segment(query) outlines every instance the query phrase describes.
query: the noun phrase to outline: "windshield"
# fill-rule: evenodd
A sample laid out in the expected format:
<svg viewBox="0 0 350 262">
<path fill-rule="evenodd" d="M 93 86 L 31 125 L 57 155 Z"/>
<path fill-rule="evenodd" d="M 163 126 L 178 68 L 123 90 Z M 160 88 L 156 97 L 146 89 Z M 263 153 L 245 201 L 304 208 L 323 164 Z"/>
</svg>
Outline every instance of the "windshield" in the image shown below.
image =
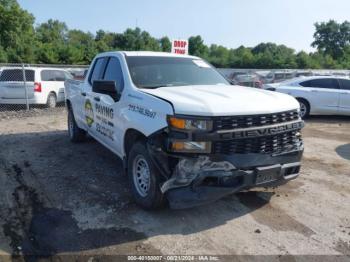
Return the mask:
<svg viewBox="0 0 350 262">
<path fill-rule="evenodd" d="M 208 64 L 202 60 L 198 59 L 185 58 L 181 57 L 157 57 L 135 56 L 127 56 L 126 58 L 131 77 L 135 85 L 140 88 L 154 88 L 170 86 L 204 85 L 208 85 L 229 84 L 224 77 Z"/>
</svg>

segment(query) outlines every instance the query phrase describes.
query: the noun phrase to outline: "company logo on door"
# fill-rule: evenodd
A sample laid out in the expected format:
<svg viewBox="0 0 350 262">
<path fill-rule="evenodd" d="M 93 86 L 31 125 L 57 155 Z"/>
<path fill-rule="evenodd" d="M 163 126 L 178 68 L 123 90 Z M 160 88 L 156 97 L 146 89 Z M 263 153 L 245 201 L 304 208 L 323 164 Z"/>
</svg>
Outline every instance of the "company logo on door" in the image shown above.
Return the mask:
<svg viewBox="0 0 350 262">
<path fill-rule="evenodd" d="M 85 103 L 85 112 L 86 122 L 89 127 L 91 127 L 93 125 L 94 121 L 94 117 L 93 106 L 90 100 L 88 98 Z"/>
</svg>

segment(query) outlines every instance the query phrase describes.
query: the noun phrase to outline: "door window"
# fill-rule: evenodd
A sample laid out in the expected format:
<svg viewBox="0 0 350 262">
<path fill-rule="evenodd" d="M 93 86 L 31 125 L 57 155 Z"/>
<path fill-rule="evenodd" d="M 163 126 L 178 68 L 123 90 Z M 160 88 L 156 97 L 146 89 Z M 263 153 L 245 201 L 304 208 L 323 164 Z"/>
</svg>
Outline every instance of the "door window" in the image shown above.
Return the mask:
<svg viewBox="0 0 350 262">
<path fill-rule="evenodd" d="M 58 71 L 54 71 L 55 76 L 55 80 L 60 82 L 64 82 L 66 79 L 66 77 L 64 71 L 60 71 L 56 70 Z"/>
<path fill-rule="evenodd" d="M 55 75 L 53 70 L 45 70 L 41 71 L 41 80 L 44 81 L 56 81 L 55 79 Z"/>
<path fill-rule="evenodd" d="M 91 84 L 96 80 L 101 80 L 102 78 L 102 77 L 106 62 L 106 58 L 99 58 L 96 60 L 91 73 L 90 72 L 89 83 Z"/>
<path fill-rule="evenodd" d="M 41 73 L 41 79 L 42 81 L 55 82 L 53 81 L 63 82 L 68 79 L 70 79 L 68 75 L 65 71 L 57 70 L 42 70 Z"/>
<path fill-rule="evenodd" d="M 108 62 L 104 76 L 103 80 L 114 81 L 115 81 L 117 86 L 121 93 L 124 87 L 124 82 L 123 75 L 120 63 L 118 59 L 114 57 L 111 57 Z"/>
<path fill-rule="evenodd" d="M 339 79 L 338 82 L 339 80 L 341 89 L 345 90 L 349 90 L 350 92 L 350 80 L 344 79 Z"/>
<path fill-rule="evenodd" d="M 335 89 L 339 89 L 339 86 L 336 80 L 331 78 L 327 78 L 323 79 L 316 79 L 305 81 L 300 83 L 301 86 L 306 87 L 320 88 Z"/>
</svg>

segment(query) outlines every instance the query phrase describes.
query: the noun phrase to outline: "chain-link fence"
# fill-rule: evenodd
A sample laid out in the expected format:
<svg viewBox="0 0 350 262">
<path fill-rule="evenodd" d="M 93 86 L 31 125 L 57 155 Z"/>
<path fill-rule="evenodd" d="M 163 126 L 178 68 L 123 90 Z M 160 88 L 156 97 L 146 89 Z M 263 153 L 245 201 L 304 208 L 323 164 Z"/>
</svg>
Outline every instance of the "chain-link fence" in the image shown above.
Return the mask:
<svg viewBox="0 0 350 262">
<path fill-rule="evenodd" d="M 292 69 L 231 69 L 221 68 L 223 69 L 218 69 L 222 75 L 224 75 L 228 80 L 234 84 L 261 88 L 265 84 L 276 83 L 284 81 L 290 79 L 298 77 L 317 76 L 334 76 L 350 78 L 350 70 L 314 70 Z"/>
<path fill-rule="evenodd" d="M 88 66 L 82 65 L 64 65 L 8 64 L 0 64 L 0 113 L 14 115 L 20 111 L 29 111 L 34 110 L 38 111 L 53 108 L 64 108 L 65 95 L 64 90 L 64 82 L 68 79 L 76 79 L 80 80 L 84 79 Z M 296 77 L 321 75 L 350 77 L 350 70 L 285 70 L 239 69 L 218 69 L 229 81 L 235 84 L 261 88 L 265 84 L 279 82 Z"/>
<path fill-rule="evenodd" d="M 39 110 L 64 107 L 65 96 L 64 89 L 64 82 L 68 79 L 83 79 L 87 68 L 87 66 L 73 66 L 51 65 L 9 64 L 0 64 L 0 112 L 6 112 L 13 116 L 12 111 L 18 112 L 19 111 Z"/>
</svg>

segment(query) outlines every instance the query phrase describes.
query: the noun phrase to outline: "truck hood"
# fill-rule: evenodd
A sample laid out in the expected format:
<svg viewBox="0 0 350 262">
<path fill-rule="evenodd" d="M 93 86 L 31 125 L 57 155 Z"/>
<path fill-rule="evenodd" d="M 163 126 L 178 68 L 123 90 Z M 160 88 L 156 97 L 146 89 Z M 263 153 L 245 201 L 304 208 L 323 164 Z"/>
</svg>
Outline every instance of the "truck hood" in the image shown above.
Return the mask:
<svg viewBox="0 0 350 262">
<path fill-rule="evenodd" d="M 155 89 L 140 89 L 144 92 L 168 101 L 173 105 L 176 114 L 210 116 L 243 115 L 266 114 L 298 109 L 299 105 L 295 98 L 285 94 L 242 86 L 220 85 L 199 85 L 195 86 L 183 86 L 163 87 Z"/>
</svg>

